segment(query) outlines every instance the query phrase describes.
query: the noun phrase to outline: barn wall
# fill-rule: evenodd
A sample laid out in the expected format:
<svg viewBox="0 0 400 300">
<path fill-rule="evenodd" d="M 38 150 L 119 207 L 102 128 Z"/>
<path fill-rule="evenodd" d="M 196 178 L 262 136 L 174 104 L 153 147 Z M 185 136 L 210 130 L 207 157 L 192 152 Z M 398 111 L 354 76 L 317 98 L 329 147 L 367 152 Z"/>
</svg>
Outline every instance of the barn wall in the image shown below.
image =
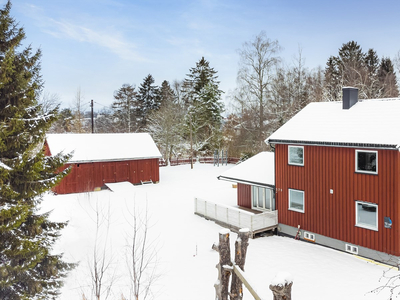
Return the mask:
<svg viewBox="0 0 400 300">
<path fill-rule="evenodd" d="M 304 146 L 304 166 L 296 166 L 288 165 L 288 146 L 277 144 L 275 149 L 276 195 L 276 207 L 279 212 L 279 222 L 296 228 L 300 225 L 302 229 L 353 244 L 398 256 L 400 255 L 399 238 L 400 221 L 399 192 L 399 151 L 387 150 L 378 150 L 378 175 L 355 173 L 355 148 L 326 147 L 320 146 Z M 378 205 L 378 231 L 356 227 L 356 200 L 374 203 Z M 303 213 L 288 210 L 288 188 L 301 190 L 305 191 L 305 212 Z M 392 229 L 384 228 L 384 216 L 390 217 L 393 222 Z M 331 188 L 334 194 L 330 194 Z"/>
<path fill-rule="evenodd" d="M 238 205 L 244 207 L 252 209 L 251 208 L 251 186 L 246 184 L 238 183 L 237 188 L 237 197 Z"/>
<path fill-rule="evenodd" d="M 70 173 L 61 181 L 59 185 L 54 188 L 54 191 L 59 194 L 75 193 L 92 191 L 96 188 L 101 187 L 106 183 L 110 183 L 126 181 L 136 184 L 141 183 L 141 181 L 148 181 L 159 182 L 159 164 L 158 159 L 145 159 L 143 160 L 136 160 L 113 162 L 100 162 L 67 164 L 65 167 L 71 166 L 72 168 Z"/>
</svg>

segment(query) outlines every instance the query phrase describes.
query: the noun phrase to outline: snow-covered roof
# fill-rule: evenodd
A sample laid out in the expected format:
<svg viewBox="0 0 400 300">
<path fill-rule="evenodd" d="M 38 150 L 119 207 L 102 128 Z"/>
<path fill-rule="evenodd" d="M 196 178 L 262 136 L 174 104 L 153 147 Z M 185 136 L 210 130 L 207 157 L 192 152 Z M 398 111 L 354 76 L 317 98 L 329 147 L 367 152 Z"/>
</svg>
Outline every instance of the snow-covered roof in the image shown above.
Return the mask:
<svg viewBox="0 0 400 300">
<path fill-rule="evenodd" d="M 226 171 L 219 176 L 218 175 L 218 179 L 242 183 L 261 186 L 265 186 L 274 187 L 275 183 L 274 160 L 274 152 L 261 152 L 236 166 Z"/>
<path fill-rule="evenodd" d="M 360 100 L 349 109 L 342 109 L 342 102 L 321 102 L 309 104 L 279 129 L 266 139 L 266 143 L 294 143 L 335 145 L 365 147 L 399 148 L 400 144 L 400 98 L 392 98 L 390 99 L 382 99 Z"/>
<path fill-rule="evenodd" d="M 151 136 L 147 133 L 109 133 L 107 134 L 47 134 L 46 139 L 51 154 L 55 155 L 61 152 L 65 154 L 73 152 L 73 155 L 69 162 L 73 163 L 82 162 L 107 161 L 132 160 L 154 158 L 160 158 L 161 155 Z"/>
</svg>

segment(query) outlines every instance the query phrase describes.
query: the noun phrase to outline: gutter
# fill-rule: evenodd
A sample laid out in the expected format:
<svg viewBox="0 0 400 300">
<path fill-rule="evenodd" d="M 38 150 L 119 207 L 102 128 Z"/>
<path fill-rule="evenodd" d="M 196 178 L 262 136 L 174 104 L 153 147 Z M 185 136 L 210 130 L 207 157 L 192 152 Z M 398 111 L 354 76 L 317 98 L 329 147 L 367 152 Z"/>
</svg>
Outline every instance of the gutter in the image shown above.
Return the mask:
<svg viewBox="0 0 400 300">
<path fill-rule="evenodd" d="M 228 177 L 222 176 L 221 175 L 217 177 L 218 180 L 222 180 L 231 182 L 240 183 L 261 187 L 267 187 L 267 188 L 275 190 L 275 185 L 263 183 L 251 181 L 240 179 Z"/>
<path fill-rule="evenodd" d="M 347 148 L 374 148 L 392 150 L 398 150 L 400 147 L 400 145 L 388 144 L 377 144 L 361 143 L 357 143 L 335 142 L 330 142 L 308 141 L 288 140 L 284 140 L 273 139 L 264 141 L 268 144 L 297 144 L 301 145 L 320 146 L 344 147 Z"/>
<path fill-rule="evenodd" d="M 75 163 L 84 163 L 103 162 L 112 162 L 127 161 L 138 160 L 149 159 L 153 159 L 157 158 L 159 159 L 163 157 L 161 156 L 157 156 L 155 157 L 143 157 L 127 158 L 123 158 L 107 159 L 103 159 L 85 160 L 71 160 L 66 163 L 72 164 Z"/>
</svg>

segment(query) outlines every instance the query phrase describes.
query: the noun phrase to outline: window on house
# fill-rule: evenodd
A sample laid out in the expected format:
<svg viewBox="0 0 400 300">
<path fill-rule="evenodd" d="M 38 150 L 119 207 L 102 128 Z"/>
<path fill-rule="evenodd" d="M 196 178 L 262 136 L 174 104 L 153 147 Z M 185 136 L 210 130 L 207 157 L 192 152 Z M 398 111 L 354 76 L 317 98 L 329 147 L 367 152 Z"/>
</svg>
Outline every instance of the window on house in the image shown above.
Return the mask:
<svg viewBox="0 0 400 300">
<path fill-rule="evenodd" d="M 271 189 L 254 186 L 252 186 L 252 208 L 266 210 L 275 210 L 275 206 L 274 203 Z"/>
<path fill-rule="evenodd" d="M 356 226 L 378 231 L 378 205 L 364 202 L 356 201 Z"/>
<path fill-rule="evenodd" d="M 304 160 L 303 156 L 304 152 L 304 147 L 302 146 L 288 146 L 288 163 L 292 165 L 295 165 L 304 166 Z"/>
<path fill-rule="evenodd" d="M 304 213 L 304 191 L 299 190 L 289 189 L 289 210 L 291 210 Z"/>
<path fill-rule="evenodd" d="M 356 150 L 356 172 L 369 173 L 373 174 L 377 174 L 378 166 L 378 155 L 377 151 L 372 151 Z"/>
</svg>

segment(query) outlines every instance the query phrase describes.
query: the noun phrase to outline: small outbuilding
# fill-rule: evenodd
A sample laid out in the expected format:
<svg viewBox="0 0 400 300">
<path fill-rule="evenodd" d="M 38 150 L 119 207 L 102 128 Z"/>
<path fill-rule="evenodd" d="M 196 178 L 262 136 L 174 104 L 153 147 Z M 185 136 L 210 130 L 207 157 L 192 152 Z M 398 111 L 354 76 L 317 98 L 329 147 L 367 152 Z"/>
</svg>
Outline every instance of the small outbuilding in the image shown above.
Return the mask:
<svg viewBox="0 0 400 300">
<path fill-rule="evenodd" d="M 92 191 L 102 187 L 107 183 L 111 183 L 127 181 L 133 184 L 139 184 L 147 182 L 159 183 L 159 159 L 161 155 L 151 136 L 147 133 L 117 133 L 115 134 L 50 134 L 46 135 L 45 148 L 46 155 L 55 155 L 61 152 L 65 154 L 72 153 L 72 157 L 64 167 L 72 167 L 70 174 L 66 176 L 54 190 L 58 194 L 78 193 Z"/>
</svg>

